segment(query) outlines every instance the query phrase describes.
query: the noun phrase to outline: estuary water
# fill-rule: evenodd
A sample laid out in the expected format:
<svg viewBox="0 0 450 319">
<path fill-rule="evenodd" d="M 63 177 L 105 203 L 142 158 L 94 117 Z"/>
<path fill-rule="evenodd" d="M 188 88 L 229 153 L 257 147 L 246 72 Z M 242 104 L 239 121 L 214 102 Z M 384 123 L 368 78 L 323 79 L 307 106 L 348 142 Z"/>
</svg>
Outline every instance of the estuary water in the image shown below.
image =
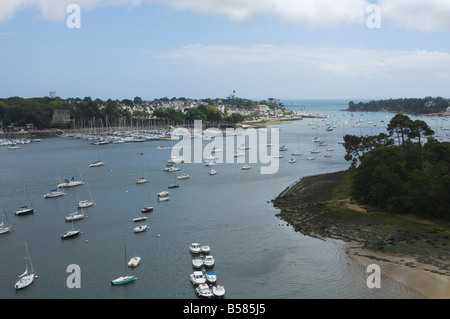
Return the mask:
<svg viewBox="0 0 450 319">
<path fill-rule="evenodd" d="M 345 244 L 338 241 L 317 239 L 302 235 L 276 217 L 277 211 L 270 202 L 284 189 L 304 176 L 344 170 L 350 165 L 343 159 L 344 147 L 338 143 L 344 134 L 377 134 L 385 129 L 391 114 L 352 114 L 341 111 L 347 105 L 339 102 L 310 105 L 304 102 L 292 101 L 285 104 L 297 111 L 327 114 L 328 118 L 311 118 L 270 126 L 267 132 L 258 131 L 259 136 L 278 130 L 279 142 L 288 148 L 283 154 L 276 174 L 260 174 L 261 163 L 251 163 L 252 169 L 240 170 L 242 163 L 220 163 L 214 167 L 205 167 L 204 163 L 179 163 L 180 172 L 163 172 L 171 155 L 171 148 L 179 141 L 163 140 L 120 144 L 92 145 L 88 140 L 63 137 L 45 138 L 40 142 L 27 144 L 16 150 L 0 147 L 0 201 L 14 230 L 0 236 L 0 274 L 0 299 L 42 298 L 68 298 L 107 299 L 126 298 L 166 299 L 197 299 L 189 277 L 193 270 L 189 245 L 194 242 L 210 245 L 215 261 L 213 270 L 226 290 L 226 299 L 381 298 L 412 298 L 412 292 L 394 282 L 383 280 L 381 289 L 369 289 L 366 284 L 367 274 L 365 270 L 351 263 L 345 253 Z M 74 222 L 73 227 L 81 229 L 83 234 L 63 241 L 59 236 L 73 225 L 65 221 L 66 216 L 76 211 L 78 199 L 92 199 L 97 205 L 84 209 L 86 218 Z M 28 245 L 34 270 L 38 277 L 32 285 L 22 290 L 13 288 L 17 278 L 25 269 L 24 242 Z M 66 189 L 63 197 L 45 199 L 44 195 L 62 180 L 73 177 L 85 181 L 84 185 Z M 80 266 L 79 288 L 70 288 L 67 282 L 72 273 L 67 267 L 73 264 Z M 15 216 L 14 211 L 28 203 L 27 192 L 36 210 L 35 215 Z M 139 279 L 121 287 L 111 285 L 111 280 L 126 274 L 133 274 Z M 131 219 L 146 215 L 149 229 L 141 233 L 134 233 L 132 228 L 138 225 Z M 316 136 L 328 142 L 312 160 L 307 159 L 318 145 L 312 141 Z M 127 268 L 124 262 L 136 255 L 141 257 L 141 263 L 134 269 Z M 157 202 L 157 192 L 170 191 L 169 201 Z M 296 156 L 297 163 L 288 163 L 292 151 L 301 150 L 305 155 Z M 88 164 L 98 160 L 105 161 L 106 166 L 91 168 Z M 144 175 L 149 179 L 148 183 L 138 185 L 135 180 Z M 182 172 L 191 175 L 187 180 L 175 180 Z M 142 214 L 140 208 L 154 206 L 153 212 Z M 218 170 L 218 175 L 207 175 L 211 168 Z M 179 188 L 167 189 L 173 183 L 180 184 Z M 360 126 L 353 126 L 363 116 Z M 204 147 L 211 141 L 203 141 Z"/>
</svg>

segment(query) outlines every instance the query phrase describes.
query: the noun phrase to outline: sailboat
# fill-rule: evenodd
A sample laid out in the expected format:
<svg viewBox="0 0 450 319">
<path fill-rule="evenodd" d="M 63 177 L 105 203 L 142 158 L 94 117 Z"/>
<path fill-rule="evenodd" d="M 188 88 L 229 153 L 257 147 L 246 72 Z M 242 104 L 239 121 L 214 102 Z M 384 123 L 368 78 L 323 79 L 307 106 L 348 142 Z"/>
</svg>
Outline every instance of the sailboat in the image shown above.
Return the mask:
<svg viewBox="0 0 450 319">
<path fill-rule="evenodd" d="M 82 180 L 76 181 L 73 176 L 71 179 L 72 180 L 66 179 L 65 179 L 64 183 L 62 183 L 58 184 L 58 188 L 72 187 L 82 185 L 85 183 Z"/>
<path fill-rule="evenodd" d="M 86 208 L 95 205 L 95 202 L 93 201 L 92 194 L 90 190 L 89 185 L 87 185 L 88 187 L 89 192 L 91 199 L 91 201 L 87 200 L 79 200 L 78 198 L 78 208 Z M 77 194 L 77 199 L 78 197 L 78 192 Z"/>
<path fill-rule="evenodd" d="M 2 222 L 0 224 L 0 234 L 2 234 L 6 233 L 10 231 L 12 227 L 10 223 L 6 214 L 6 212 L 2 204 L 2 209 L 5 217 L 7 221 L 7 225 L 6 227 L 5 222 L 2 218 Z"/>
<path fill-rule="evenodd" d="M 73 219 L 71 220 L 72 224 L 72 228 L 69 230 L 68 230 L 61 235 L 61 238 L 64 239 L 71 238 L 77 236 L 81 233 L 81 231 L 80 229 L 76 229 L 76 231 L 73 227 Z"/>
<path fill-rule="evenodd" d="M 67 194 L 63 191 L 59 191 L 57 187 L 56 189 L 53 189 L 49 192 L 44 195 L 44 198 L 52 198 L 62 196 Z M 58 172 L 57 175 L 58 176 L 59 176 Z M 57 184 L 58 186 L 58 181 Z"/>
<path fill-rule="evenodd" d="M 30 198 L 28 193 L 25 188 L 25 192 L 27 196 L 29 202 L 31 206 L 30 208 L 26 205 L 19 208 L 22 208 L 14 213 L 19 216 L 22 215 L 32 214 L 36 212 L 36 211 L 33 207 L 33 205 Z"/>
<path fill-rule="evenodd" d="M 125 276 L 121 276 L 111 281 L 111 284 L 114 285 L 119 285 L 124 284 L 137 280 L 137 277 L 136 277 L 132 275 L 123 275 Z M 126 245 L 125 248 L 125 269 L 127 273 L 127 266 L 126 249 Z"/>
<path fill-rule="evenodd" d="M 20 279 L 16 282 L 15 287 L 17 289 L 21 289 L 26 287 L 32 284 L 34 280 L 35 276 L 34 271 L 31 260 L 28 250 L 26 242 L 25 243 L 25 266 L 26 268 L 24 273 L 22 273 L 19 277 Z M 30 273 L 28 267 L 28 265 L 30 268 Z"/>
<path fill-rule="evenodd" d="M 143 162 L 144 177 L 137 178 L 139 179 L 136 182 L 136 184 L 143 184 L 149 182 L 149 181 L 146 176 L 145 165 Z M 143 153 L 140 154 L 143 155 Z"/>
</svg>

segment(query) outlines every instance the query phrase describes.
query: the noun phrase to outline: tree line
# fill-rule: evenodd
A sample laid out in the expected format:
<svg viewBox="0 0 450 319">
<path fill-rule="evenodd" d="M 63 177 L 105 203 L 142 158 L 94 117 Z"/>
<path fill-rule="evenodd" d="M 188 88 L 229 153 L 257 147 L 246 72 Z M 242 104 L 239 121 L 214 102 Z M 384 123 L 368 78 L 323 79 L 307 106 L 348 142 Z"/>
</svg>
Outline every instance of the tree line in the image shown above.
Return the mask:
<svg viewBox="0 0 450 319">
<path fill-rule="evenodd" d="M 357 112 L 355 111 L 368 112 L 386 112 L 397 113 L 412 114 L 416 115 L 421 114 L 429 114 L 445 112 L 449 106 L 449 100 L 441 97 L 426 97 L 424 98 L 410 98 L 396 99 L 374 100 L 367 102 L 360 102 L 356 103 L 350 100 L 349 104 L 348 111 Z"/>
<path fill-rule="evenodd" d="M 434 217 L 450 219 L 450 159 L 450 143 L 437 141 L 433 136 L 433 131 L 426 123 L 420 120 L 412 120 L 404 114 L 396 114 L 387 126 L 388 134 L 383 133 L 376 136 L 363 137 L 348 135 L 344 137 L 346 153 L 345 158 L 351 162 L 352 178 L 351 196 L 358 201 L 388 212 L 397 213 L 411 213 L 421 217 Z"/>
<path fill-rule="evenodd" d="M 17 127 L 22 127 L 26 124 L 33 123 L 38 129 L 51 128 L 68 128 L 75 122 L 98 124 L 91 121 L 103 119 L 111 123 L 136 119 L 150 119 L 149 109 L 153 110 L 153 117 L 168 123 L 176 124 L 201 120 L 212 123 L 223 122 L 238 123 L 243 121 L 247 118 L 239 113 L 224 114 L 215 106 L 220 99 L 202 99 L 204 104 L 189 108 L 184 111 L 169 107 L 159 107 L 164 103 L 169 103 L 175 100 L 186 102 L 187 98 L 163 98 L 145 102 L 139 96 L 133 99 L 113 100 L 93 99 L 89 97 L 64 99 L 57 97 L 53 98 L 47 97 L 27 98 L 12 97 L 0 99 L 0 121 L 4 128 L 11 124 Z M 284 107 L 277 99 L 271 98 L 259 102 L 247 99 L 234 98 L 225 100 L 227 104 L 232 105 L 240 109 L 250 109 L 255 107 L 259 104 L 264 104 L 272 108 L 280 108 Z M 52 123 L 54 110 L 70 110 L 71 123 Z M 131 111 L 125 107 L 132 108 L 136 106 L 140 107 Z"/>
</svg>

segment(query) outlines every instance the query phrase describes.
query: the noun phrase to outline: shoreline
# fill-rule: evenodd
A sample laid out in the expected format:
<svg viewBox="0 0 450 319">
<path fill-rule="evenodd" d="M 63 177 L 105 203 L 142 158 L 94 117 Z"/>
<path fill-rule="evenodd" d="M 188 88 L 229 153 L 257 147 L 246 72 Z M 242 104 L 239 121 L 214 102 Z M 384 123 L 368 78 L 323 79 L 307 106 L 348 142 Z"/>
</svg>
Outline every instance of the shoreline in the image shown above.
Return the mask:
<svg viewBox="0 0 450 319">
<path fill-rule="evenodd" d="M 337 172 L 306 177 L 285 189 L 271 202 L 281 211 L 276 215 L 293 227 L 296 231 L 308 236 L 319 238 L 324 240 L 331 239 L 344 241 L 347 247 L 346 252 L 349 259 L 357 265 L 366 269 L 367 265 L 375 263 L 381 267 L 381 276 L 396 281 L 422 298 L 431 299 L 450 299 L 450 253 L 448 248 L 450 244 L 450 228 L 437 225 L 429 221 L 419 220 L 409 216 L 389 214 L 380 212 L 370 212 L 364 207 L 347 199 L 336 198 L 336 193 L 345 193 L 341 188 L 345 178 L 349 176 L 347 171 Z"/>
</svg>

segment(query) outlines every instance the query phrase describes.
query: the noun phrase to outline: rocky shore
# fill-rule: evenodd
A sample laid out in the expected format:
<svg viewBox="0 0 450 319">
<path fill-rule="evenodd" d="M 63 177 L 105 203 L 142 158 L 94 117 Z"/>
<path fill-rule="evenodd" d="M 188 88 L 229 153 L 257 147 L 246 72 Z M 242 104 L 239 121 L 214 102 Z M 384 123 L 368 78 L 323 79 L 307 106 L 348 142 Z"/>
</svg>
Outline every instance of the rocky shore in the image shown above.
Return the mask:
<svg viewBox="0 0 450 319">
<path fill-rule="evenodd" d="M 306 177 L 283 191 L 273 202 L 274 206 L 280 209 L 278 217 L 288 223 L 297 231 L 309 236 L 325 239 L 332 239 L 345 241 L 348 245 L 348 256 L 363 265 L 373 263 L 382 265 L 392 277 L 427 298 L 450 298 L 450 228 L 434 224 L 429 221 L 419 220 L 411 216 L 398 215 L 379 212 L 368 211 L 365 207 L 353 202 L 348 198 L 339 198 L 336 191 L 349 173 L 343 171 L 332 173 Z"/>
</svg>

